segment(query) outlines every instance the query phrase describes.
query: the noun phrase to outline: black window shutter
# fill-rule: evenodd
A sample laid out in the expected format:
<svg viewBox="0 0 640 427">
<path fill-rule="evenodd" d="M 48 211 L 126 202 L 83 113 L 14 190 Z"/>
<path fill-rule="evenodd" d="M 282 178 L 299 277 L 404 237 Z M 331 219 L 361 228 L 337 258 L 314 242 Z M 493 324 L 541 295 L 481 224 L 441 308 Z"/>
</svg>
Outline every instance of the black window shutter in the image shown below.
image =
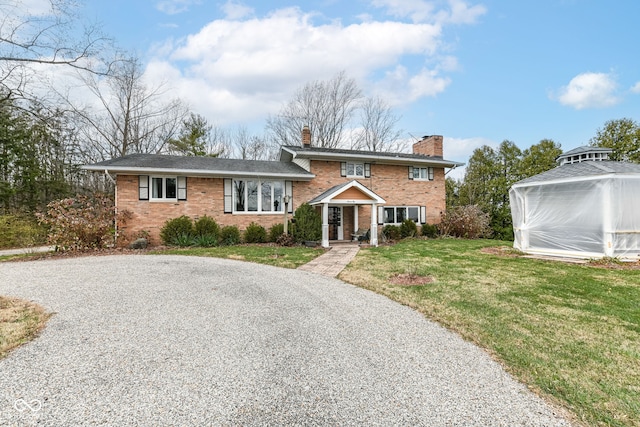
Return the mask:
<svg viewBox="0 0 640 427">
<path fill-rule="evenodd" d="M 346 169 L 346 162 L 341 162 L 341 175 L 342 177 L 346 177 L 347 174 Z"/>
<path fill-rule="evenodd" d="M 365 163 L 364 166 L 364 174 L 365 178 L 370 178 L 371 174 L 371 164 L 369 163 Z"/>
<path fill-rule="evenodd" d="M 414 167 L 410 166 L 408 168 L 408 176 L 409 180 L 413 180 L 414 179 L 413 176 L 413 168 Z"/>
</svg>

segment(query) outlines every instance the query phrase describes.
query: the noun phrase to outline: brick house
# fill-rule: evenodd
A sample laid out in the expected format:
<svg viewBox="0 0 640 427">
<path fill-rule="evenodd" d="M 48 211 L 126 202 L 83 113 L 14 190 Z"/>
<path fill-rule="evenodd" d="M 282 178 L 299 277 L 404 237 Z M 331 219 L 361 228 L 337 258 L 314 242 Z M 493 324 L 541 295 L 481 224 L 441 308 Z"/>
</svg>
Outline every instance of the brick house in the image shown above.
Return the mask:
<svg viewBox="0 0 640 427">
<path fill-rule="evenodd" d="M 152 242 L 158 242 L 160 230 L 168 219 L 186 215 L 194 219 L 206 215 L 215 219 L 221 226 L 235 225 L 244 230 L 252 221 L 267 228 L 284 221 L 285 211 L 291 215 L 304 201 L 316 207 L 322 215 L 322 246 L 328 247 L 332 240 L 349 240 L 357 230 L 370 229 L 370 244 L 378 245 L 378 226 L 401 223 L 406 218 L 419 224 L 438 223 L 445 206 L 445 168 L 454 168 L 463 164 L 443 159 L 443 136 L 428 136 L 413 145 L 413 153 L 388 153 L 311 147 L 309 131 L 306 127 L 303 131 L 303 144 L 299 146 L 282 146 L 279 161 L 264 161 L 144 154 L 133 154 L 85 166 L 83 169 L 115 176 L 116 190 L 115 200 L 118 211 L 128 211 L 132 214 L 122 231 L 132 235 L 144 230 L 148 232 Z"/>
</svg>

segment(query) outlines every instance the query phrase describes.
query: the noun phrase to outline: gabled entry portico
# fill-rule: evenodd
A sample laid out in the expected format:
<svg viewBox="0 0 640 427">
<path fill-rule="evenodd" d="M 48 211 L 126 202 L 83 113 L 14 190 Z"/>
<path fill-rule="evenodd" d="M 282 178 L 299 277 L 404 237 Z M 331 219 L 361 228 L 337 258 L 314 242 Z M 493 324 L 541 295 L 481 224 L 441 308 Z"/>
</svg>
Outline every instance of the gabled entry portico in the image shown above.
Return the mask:
<svg viewBox="0 0 640 427">
<path fill-rule="evenodd" d="M 333 187 L 311 200 L 309 204 L 313 206 L 322 206 L 322 247 L 329 247 L 330 208 L 339 208 L 346 206 L 353 206 L 353 227 L 355 232 L 359 227 L 359 215 L 358 210 L 359 206 L 370 206 L 370 244 L 374 246 L 378 246 L 377 217 L 377 206 L 386 203 L 381 197 L 357 181 L 355 180 Z M 332 209 L 332 213 L 337 210 Z"/>
</svg>

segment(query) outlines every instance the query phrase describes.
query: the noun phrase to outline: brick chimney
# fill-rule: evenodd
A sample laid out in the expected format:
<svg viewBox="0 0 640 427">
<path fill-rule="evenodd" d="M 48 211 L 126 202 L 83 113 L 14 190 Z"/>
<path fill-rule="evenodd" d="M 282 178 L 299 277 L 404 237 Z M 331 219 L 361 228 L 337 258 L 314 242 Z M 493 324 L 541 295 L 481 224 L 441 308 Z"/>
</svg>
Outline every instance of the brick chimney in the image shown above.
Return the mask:
<svg viewBox="0 0 640 427">
<path fill-rule="evenodd" d="M 302 141 L 303 147 L 307 148 L 311 146 L 311 133 L 309 127 L 305 125 L 302 130 Z"/>
<path fill-rule="evenodd" d="M 439 135 L 432 135 L 430 136 L 424 136 L 422 140 L 413 144 L 413 154 L 419 154 L 428 156 L 443 157 L 443 136 Z"/>
</svg>

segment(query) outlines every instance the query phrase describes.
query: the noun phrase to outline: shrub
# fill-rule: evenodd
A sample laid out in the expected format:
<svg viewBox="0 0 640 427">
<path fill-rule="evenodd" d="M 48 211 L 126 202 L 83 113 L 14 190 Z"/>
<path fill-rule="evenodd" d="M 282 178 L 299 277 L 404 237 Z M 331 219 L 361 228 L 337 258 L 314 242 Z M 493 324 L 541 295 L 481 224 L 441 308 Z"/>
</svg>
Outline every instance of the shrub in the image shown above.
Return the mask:
<svg viewBox="0 0 640 427">
<path fill-rule="evenodd" d="M 384 226 L 383 230 L 382 231 L 387 240 L 396 241 L 401 239 L 400 229 L 398 226 L 389 224 L 389 225 Z"/>
<path fill-rule="evenodd" d="M 266 231 L 264 227 L 254 222 L 252 222 L 246 229 L 244 233 L 244 241 L 247 243 L 264 243 L 267 239 L 267 235 Z"/>
<path fill-rule="evenodd" d="M 179 245 L 178 239 L 184 242 L 187 237 L 193 238 L 194 234 L 193 222 L 189 217 L 185 215 L 166 221 L 160 232 L 160 236 L 164 244 L 169 245 Z"/>
<path fill-rule="evenodd" d="M 421 232 L 423 237 L 424 236 L 430 238 L 434 238 L 438 237 L 438 229 L 436 225 L 424 224 L 422 227 Z"/>
<path fill-rule="evenodd" d="M 268 235 L 268 241 L 271 242 L 277 242 L 278 238 L 282 235 L 284 234 L 284 224 L 280 223 L 277 223 L 272 226 L 269 230 Z"/>
<path fill-rule="evenodd" d="M 240 231 L 237 226 L 227 226 L 223 227 L 220 231 L 220 239 L 219 244 L 229 246 L 239 244 L 241 241 L 241 235 Z"/>
<path fill-rule="evenodd" d="M 177 236 L 176 236 L 172 244 L 182 247 L 194 246 L 195 245 L 195 241 L 194 237 L 190 234 L 181 234 Z"/>
<path fill-rule="evenodd" d="M 206 234 L 204 235 L 197 235 L 193 238 L 193 242 L 196 246 L 203 247 L 214 247 L 218 245 L 218 238 L 213 236 L 214 235 Z"/>
<path fill-rule="evenodd" d="M 401 238 L 416 237 L 418 234 L 417 226 L 415 222 L 413 220 L 409 219 L 405 219 L 401 224 L 399 228 Z"/>
<path fill-rule="evenodd" d="M 316 241 L 322 239 L 322 219 L 320 215 L 316 210 L 316 209 L 307 203 L 303 203 L 295 212 L 294 215 L 295 223 L 293 229 L 293 235 L 295 240 L 299 242 L 308 241 Z"/>
<path fill-rule="evenodd" d="M 0 217 L 0 248 L 25 247 L 29 247 L 46 243 L 46 228 L 38 223 L 33 217 L 24 217 L 12 215 L 4 215 Z"/>
<path fill-rule="evenodd" d="M 199 237 L 209 237 L 218 240 L 220 233 L 220 228 L 216 221 L 212 218 L 206 215 L 195 221 L 194 226 L 194 236 Z"/>
<path fill-rule="evenodd" d="M 36 215 L 40 224 L 45 225 L 49 230 L 47 238 L 48 243 L 56 246 L 56 250 L 63 250 L 101 249 L 113 244 L 115 240 L 115 228 L 116 220 L 115 207 L 112 199 L 105 194 L 95 194 L 93 195 L 80 195 L 70 198 L 54 201 L 48 204 L 46 213 Z M 119 219 L 124 221 L 128 215 L 126 211 L 121 214 Z"/>
<path fill-rule="evenodd" d="M 476 205 L 467 205 L 465 206 L 458 206 L 448 209 L 442 214 L 441 221 L 439 226 L 440 234 L 447 236 L 474 239 L 484 237 L 491 237 L 490 219 L 489 214 L 485 213 Z"/>
</svg>

